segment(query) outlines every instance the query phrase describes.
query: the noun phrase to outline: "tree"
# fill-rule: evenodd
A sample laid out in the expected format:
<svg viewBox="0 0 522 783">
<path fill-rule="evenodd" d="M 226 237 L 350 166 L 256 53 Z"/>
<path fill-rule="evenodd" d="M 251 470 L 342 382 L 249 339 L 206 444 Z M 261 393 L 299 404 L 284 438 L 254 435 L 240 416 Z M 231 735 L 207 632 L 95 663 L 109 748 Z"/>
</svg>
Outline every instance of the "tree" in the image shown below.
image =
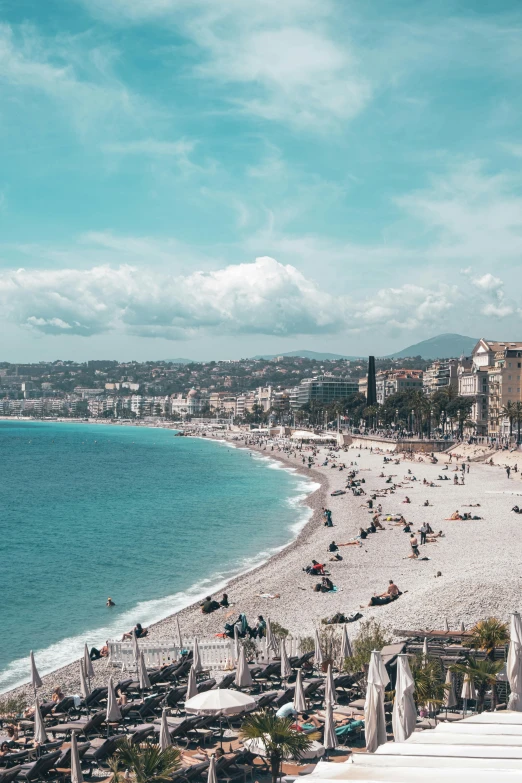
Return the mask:
<svg viewBox="0 0 522 783">
<path fill-rule="evenodd" d="M 290 728 L 294 721 L 290 718 L 279 718 L 273 713 L 264 711 L 247 717 L 242 726 L 241 733 L 243 738 L 261 741 L 266 749 L 266 755 L 270 763 L 272 782 L 276 783 L 280 773 L 282 761 L 289 757 L 298 759 L 310 748 L 312 740 L 316 738 L 312 733 L 308 735 Z"/>
<path fill-rule="evenodd" d="M 501 415 L 509 420 L 509 434 L 511 439 L 513 432 L 513 424 L 516 417 L 516 406 L 512 401 L 508 401 L 501 411 Z"/>
<path fill-rule="evenodd" d="M 492 688 L 492 706 L 496 706 L 496 677 L 501 672 L 504 667 L 504 661 L 493 661 L 488 659 L 478 660 L 472 656 L 464 663 L 451 665 L 450 670 L 467 678 L 472 682 L 475 687 L 477 692 L 477 709 L 479 713 L 483 710 L 487 688 Z"/>
<path fill-rule="evenodd" d="M 392 641 L 386 635 L 380 624 L 373 617 L 370 620 L 361 622 L 358 636 L 353 640 L 352 645 L 353 657 L 346 659 L 344 667 L 347 671 L 355 673 L 364 670 L 368 665 L 370 661 L 372 651 L 381 649 Z"/>
<path fill-rule="evenodd" d="M 415 684 L 414 697 L 417 705 L 422 705 L 430 709 L 434 706 L 442 706 L 447 687 L 444 681 L 444 669 L 439 658 L 431 657 L 425 658 L 422 654 L 418 654 L 411 662 L 411 669 Z"/>
<path fill-rule="evenodd" d="M 521 434 L 522 412 L 522 402 L 519 401 L 515 403 L 515 419 L 517 423 L 517 445 L 520 445 L 521 439 Z"/>
<path fill-rule="evenodd" d="M 509 642 L 510 637 L 508 625 L 494 617 L 490 617 L 479 621 L 470 629 L 471 637 L 463 643 L 472 649 L 484 651 L 488 660 L 494 660 L 495 656 L 495 648 L 503 646 Z"/>
<path fill-rule="evenodd" d="M 181 764 L 181 754 L 179 749 L 171 746 L 161 752 L 159 745 L 147 745 L 141 746 L 133 745 L 130 739 L 126 738 L 119 747 L 115 754 L 110 760 L 109 764 L 112 774 L 111 783 L 121 783 L 125 778 L 121 771 L 128 768 L 133 783 L 148 783 L 152 781 L 156 783 L 169 783 L 173 775 L 179 768 Z"/>
</svg>

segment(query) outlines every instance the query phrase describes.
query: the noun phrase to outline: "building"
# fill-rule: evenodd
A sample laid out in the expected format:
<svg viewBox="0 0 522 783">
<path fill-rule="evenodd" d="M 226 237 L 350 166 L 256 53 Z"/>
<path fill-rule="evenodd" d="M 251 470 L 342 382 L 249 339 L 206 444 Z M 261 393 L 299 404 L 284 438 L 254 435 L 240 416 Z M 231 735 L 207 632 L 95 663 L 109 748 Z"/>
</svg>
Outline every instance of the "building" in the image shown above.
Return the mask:
<svg viewBox="0 0 522 783">
<path fill-rule="evenodd" d="M 504 342 L 481 339 L 473 350 L 473 361 L 476 366 L 481 368 L 488 374 L 488 435 L 496 437 L 509 434 L 509 421 L 503 412 L 509 403 L 515 404 L 522 401 L 521 387 L 522 359 L 522 342 Z"/>
<path fill-rule="evenodd" d="M 473 424 L 474 434 L 483 436 L 488 434 L 489 404 L 489 375 L 487 366 L 477 366 L 472 358 L 472 364 L 469 369 L 459 364 L 458 373 L 458 392 L 461 397 L 473 397 L 475 401 L 469 417 Z"/>
<path fill-rule="evenodd" d="M 380 405 L 384 404 L 387 398 L 396 393 L 423 389 L 423 372 L 419 370 L 399 369 L 379 372 L 376 377 L 376 387 L 377 403 Z"/>
<path fill-rule="evenodd" d="M 328 405 L 338 400 L 345 399 L 350 396 L 358 393 L 359 389 L 358 380 L 354 380 L 349 378 L 336 378 L 332 376 L 324 375 L 302 380 L 296 388 L 298 391 L 290 396 L 290 404 L 293 409 L 298 409 L 307 404 L 315 402 L 321 405 Z"/>
<path fill-rule="evenodd" d="M 459 359 L 446 359 L 444 360 L 436 360 L 425 371 L 423 377 L 423 384 L 424 392 L 429 395 L 434 393 L 452 387 L 456 392 L 458 389 L 458 375 Z M 468 367 L 472 363 L 468 360 Z"/>
<path fill-rule="evenodd" d="M 172 415 L 189 416 L 199 415 L 204 407 L 204 402 L 199 392 L 195 389 L 191 389 L 185 398 L 182 394 L 175 394 L 170 396 L 170 412 Z"/>
</svg>

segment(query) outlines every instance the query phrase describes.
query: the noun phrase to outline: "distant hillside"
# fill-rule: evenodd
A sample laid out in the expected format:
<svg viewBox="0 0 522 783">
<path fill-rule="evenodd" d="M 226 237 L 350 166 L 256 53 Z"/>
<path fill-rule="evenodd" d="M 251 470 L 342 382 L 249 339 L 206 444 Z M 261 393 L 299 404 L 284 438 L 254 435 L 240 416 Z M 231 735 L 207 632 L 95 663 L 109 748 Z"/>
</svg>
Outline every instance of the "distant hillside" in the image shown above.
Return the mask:
<svg viewBox="0 0 522 783">
<path fill-rule="evenodd" d="M 254 359 L 260 359 L 271 360 L 278 356 L 289 357 L 297 357 L 320 361 L 323 360 L 339 360 L 344 359 L 353 360 L 360 357 L 356 357 L 330 353 L 317 352 L 305 350 L 292 351 L 292 352 L 273 354 L 265 354 L 252 357 Z"/>
<path fill-rule="evenodd" d="M 459 358 L 462 354 L 469 355 L 479 339 L 455 334 L 447 333 L 429 339 L 410 346 L 402 350 L 385 357 L 386 358 L 402 358 L 420 356 L 424 359 L 451 358 Z"/>
<path fill-rule="evenodd" d="M 176 364 L 190 364 L 195 362 L 196 361 L 192 359 L 180 358 L 177 358 L 173 359 L 169 359 L 165 361 Z"/>
</svg>

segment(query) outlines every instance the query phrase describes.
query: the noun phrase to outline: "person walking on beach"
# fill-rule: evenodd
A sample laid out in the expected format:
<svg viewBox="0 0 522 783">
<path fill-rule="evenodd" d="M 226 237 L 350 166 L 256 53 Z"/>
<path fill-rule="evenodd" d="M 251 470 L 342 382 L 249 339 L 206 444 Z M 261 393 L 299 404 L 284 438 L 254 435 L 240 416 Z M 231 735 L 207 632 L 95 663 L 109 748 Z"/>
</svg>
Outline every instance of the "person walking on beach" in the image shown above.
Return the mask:
<svg viewBox="0 0 522 783">
<path fill-rule="evenodd" d="M 424 522 L 420 529 L 421 540 L 420 541 L 421 545 L 427 544 L 426 543 L 426 537 L 428 530 L 428 526 Z"/>
<path fill-rule="evenodd" d="M 510 474 L 511 470 L 510 466 L 507 466 L 506 469 L 506 474 L 508 479 L 510 478 Z"/>
<path fill-rule="evenodd" d="M 411 552 L 410 558 L 418 559 L 419 555 L 418 544 L 418 540 L 415 534 L 413 532 L 410 536 L 410 540 Z"/>
</svg>

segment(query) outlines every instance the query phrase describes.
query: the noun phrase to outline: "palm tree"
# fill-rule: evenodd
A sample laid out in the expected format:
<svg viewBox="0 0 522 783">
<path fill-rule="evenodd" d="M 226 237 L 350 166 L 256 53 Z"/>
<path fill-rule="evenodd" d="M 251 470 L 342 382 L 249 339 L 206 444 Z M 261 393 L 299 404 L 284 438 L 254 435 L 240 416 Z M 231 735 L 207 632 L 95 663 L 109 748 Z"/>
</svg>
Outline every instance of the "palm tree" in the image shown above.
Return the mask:
<svg viewBox="0 0 522 783">
<path fill-rule="evenodd" d="M 414 698 L 417 704 L 426 706 L 431 710 L 433 706 L 443 706 L 445 694 L 448 687 L 444 681 L 444 670 L 440 660 L 441 659 L 430 657 L 426 660 L 423 655 L 419 653 L 411 663 L 411 669 L 415 684 Z"/>
<path fill-rule="evenodd" d="M 291 728 L 293 722 L 292 718 L 278 718 L 275 714 L 264 711 L 250 716 L 244 721 L 241 732 L 244 739 L 261 740 L 266 750 L 266 754 L 270 764 L 273 783 L 277 783 L 277 779 L 280 775 L 282 761 L 288 757 L 299 759 L 310 747 L 315 736 L 296 731 Z"/>
<path fill-rule="evenodd" d="M 511 439 L 513 432 L 513 424 L 516 417 L 516 406 L 512 401 L 508 401 L 501 411 L 501 415 L 509 420 L 509 434 Z"/>
<path fill-rule="evenodd" d="M 522 412 L 522 402 L 519 401 L 515 403 L 515 419 L 517 423 L 517 445 L 520 445 L 521 439 L 521 434 Z"/>
<path fill-rule="evenodd" d="M 172 776 L 179 768 L 181 764 L 181 755 L 179 749 L 170 746 L 162 752 L 159 745 L 147 745 L 141 746 L 133 745 L 130 740 L 126 738 L 119 747 L 115 754 L 110 760 L 109 764 L 112 774 L 111 783 L 120 783 L 126 779 L 122 773 L 123 769 L 129 770 L 131 780 L 135 783 L 169 783 Z"/>
<path fill-rule="evenodd" d="M 479 621 L 470 629 L 471 636 L 468 640 L 463 642 L 467 646 L 473 649 L 485 651 L 487 659 L 494 660 L 495 656 L 495 648 L 500 647 L 508 643 L 510 639 L 508 625 L 494 617 L 490 617 Z"/>
<path fill-rule="evenodd" d="M 497 704 L 496 690 L 496 677 L 501 672 L 504 667 L 504 661 L 493 661 L 488 659 L 478 660 L 471 655 L 465 663 L 455 664 L 450 667 L 451 671 L 462 675 L 475 685 L 477 693 L 477 709 L 480 713 L 483 709 L 487 688 L 491 686 L 492 694 L 491 702 L 493 707 Z"/>
</svg>

